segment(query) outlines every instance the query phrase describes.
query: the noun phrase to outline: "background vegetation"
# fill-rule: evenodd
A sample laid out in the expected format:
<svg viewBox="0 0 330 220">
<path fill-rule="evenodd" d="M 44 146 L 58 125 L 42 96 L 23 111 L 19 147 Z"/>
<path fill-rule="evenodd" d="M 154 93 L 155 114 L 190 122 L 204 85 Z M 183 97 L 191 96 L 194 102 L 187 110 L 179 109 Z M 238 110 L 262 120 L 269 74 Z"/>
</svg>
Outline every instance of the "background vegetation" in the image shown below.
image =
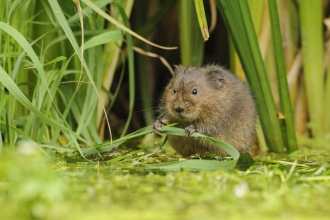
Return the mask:
<svg viewBox="0 0 330 220">
<path fill-rule="evenodd" d="M 326 17 L 328 2 L 317 1 L 312 4 L 308 1 L 265 1 L 261 3 L 256 1 L 205 1 L 205 7 L 200 3 L 200 13 L 206 12 L 207 23 L 210 27 L 209 41 L 204 42 L 196 13 L 195 3 L 204 1 L 150 1 L 144 0 L 139 2 L 102 0 L 92 2 L 88 0 L 69 2 L 44 0 L 37 4 L 35 0 L 25 1 L 2 1 L 1 6 L 1 83 L 1 103 L 2 136 L 1 145 L 13 145 L 20 139 L 29 139 L 50 145 L 75 147 L 99 144 L 112 137 L 117 138 L 144 126 L 152 124 L 156 116 L 155 111 L 159 97 L 170 76 L 171 65 L 181 63 L 185 65 L 201 65 L 207 63 L 218 63 L 228 67 L 243 78 L 241 63 L 246 71 L 246 77 L 257 100 L 261 126 L 257 128 L 258 134 L 258 146 L 263 151 L 270 150 L 276 152 L 293 151 L 297 149 L 295 133 L 300 137 L 315 138 L 319 144 L 329 138 L 329 120 L 327 115 L 329 82 L 327 63 L 327 25 L 322 26 L 322 19 Z M 162 46 L 152 45 L 141 38 L 147 39 Z M 289 90 L 292 109 L 289 104 Z M 131 27 L 139 36 L 130 31 Z M 300 141 L 300 146 L 307 142 Z M 285 79 L 286 74 L 288 79 L 288 85 Z"/>
</svg>

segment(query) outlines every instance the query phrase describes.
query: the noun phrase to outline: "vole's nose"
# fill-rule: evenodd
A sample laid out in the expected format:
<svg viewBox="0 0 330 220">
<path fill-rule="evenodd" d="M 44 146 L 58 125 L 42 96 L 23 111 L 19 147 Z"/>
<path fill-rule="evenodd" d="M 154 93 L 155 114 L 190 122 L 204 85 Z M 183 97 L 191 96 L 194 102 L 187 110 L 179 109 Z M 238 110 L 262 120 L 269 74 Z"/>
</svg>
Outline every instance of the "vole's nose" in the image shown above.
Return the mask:
<svg viewBox="0 0 330 220">
<path fill-rule="evenodd" d="M 175 110 L 177 113 L 181 113 L 184 112 L 184 109 L 180 107 L 176 107 L 178 108 L 175 108 Z"/>
</svg>

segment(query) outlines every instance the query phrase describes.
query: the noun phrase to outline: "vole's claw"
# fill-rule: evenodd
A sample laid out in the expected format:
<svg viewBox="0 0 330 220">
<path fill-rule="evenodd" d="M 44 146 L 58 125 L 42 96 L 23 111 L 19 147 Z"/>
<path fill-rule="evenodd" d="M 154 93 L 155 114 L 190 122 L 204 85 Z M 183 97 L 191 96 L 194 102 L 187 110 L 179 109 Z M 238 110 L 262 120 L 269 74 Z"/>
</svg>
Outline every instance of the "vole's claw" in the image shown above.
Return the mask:
<svg viewBox="0 0 330 220">
<path fill-rule="evenodd" d="M 159 134 L 162 134 L 162 128 L 165 124 L 160 120 L 158 119 L 154 122 L 153 127 L 154 131 Z"/>
<path fill-rule="evenodd" d="M 185 136 L 189 136 L 195 132 L 196 132 L 196 127 L 193 125 L 188 125 L 190 126 L 186 127 L 184 131 L 185 135 Z"/>
</svg>

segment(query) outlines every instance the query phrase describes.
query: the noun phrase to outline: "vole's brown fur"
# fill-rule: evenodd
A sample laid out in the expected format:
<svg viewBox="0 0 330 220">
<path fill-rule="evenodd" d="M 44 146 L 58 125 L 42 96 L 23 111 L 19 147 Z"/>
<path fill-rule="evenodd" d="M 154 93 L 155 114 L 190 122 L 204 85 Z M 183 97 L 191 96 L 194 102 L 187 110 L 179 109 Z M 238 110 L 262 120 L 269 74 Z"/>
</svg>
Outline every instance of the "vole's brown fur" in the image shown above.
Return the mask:
<svg viewBox="0 0 330 220">
<path fill-rule="evenodd" d="M 241 153 L 245 153 L 249 148 L 254 137 L 256 117 L 256 107 L 250 91 L 243 81 L 222 67 L 215 65 L 211 65 L 203 67 L 189 67 L 177 66 L 175 72 L 162 97 L 159 109 L 159 117 L 154 124 L 154 129 L 161 133 L 161 127 L 166 124 L 177 122 L 179 127 L 185 129 L 186 137 L 170 135 L 168 137 L 169 142 L 175 150 L 183 156 L 189 156 L 196 153 L 209 152 L 224 156 L 226 153 L 218 147 L 201 138 L 192 138 L 187 136 L 194 132 L 198 132 L 210 136 L 215 137 L 228 143 L 234 147 Z"/>
</svg>

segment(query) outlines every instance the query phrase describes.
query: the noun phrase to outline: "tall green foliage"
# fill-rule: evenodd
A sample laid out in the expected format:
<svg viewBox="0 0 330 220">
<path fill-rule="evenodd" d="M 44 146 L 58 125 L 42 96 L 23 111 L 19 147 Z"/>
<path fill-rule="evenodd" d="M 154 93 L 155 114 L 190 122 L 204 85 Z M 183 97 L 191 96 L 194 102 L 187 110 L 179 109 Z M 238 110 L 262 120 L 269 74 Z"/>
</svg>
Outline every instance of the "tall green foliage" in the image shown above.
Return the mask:
<svg viewBox="0 0 330 220">
<path fill-rule="evenodd" d="M 164 48 L 146 40 L 131 30 L 129 19 L 134 0 L 113 1 L 109 0 L 76 0 L 69 3 L 63 0 L 34 1 L 36 0 L 16 1 L 5 0 L 0 2 L 0 40 L 1 44 L 0 51 L 1 61 L 0 110 L 1 134 L 5 142 L 12 145 L 20 138 L 30 138 L 38 142 L 66 145 L 73 145 L 80 150 L 80 145 L 89 145 L 102 142 L 107 125 L 106 114 L 117 95 L 109 92 L 116 69 L 127 65 L 129 90 L 128 117 L 122 133 L 126 132 L 132 116 L 135 96 L 135 79 L 141 79 L 141 88 L 148 79 L 146 59 L 140 59 L 134 65 L 133 46 L 133 36 L 153 46 Z M 291 103 L 295 104 L 294 98 L 306 87 L 309 120 L 308 126 L 313 137 L 324 138 L 329 132 L 328 122 L 330 117 L 326 114 L 329 104 L 323 102 L 329 99 L 330 81 L 328 64 L 323 62 L 322 1 L 318 0 L 312 3 L 307 0 L 299 1 L 297 9 L 291 1 L 264 1 L 256 7 L 252 7 L 254 18 L 252 19 L 247 0 L 217 0 L 218 7 L 228 29 L 233 43 L 246 73 L 246 78 L 256 98 L 262 129 L 268 148 L 274 152 L 295 151 L 297 147 Z M 203 1 L 177 1 L 172 0 L 158 4 L 162 6 L 151 16 L 147 16 L 140 4 L 139 13 L 145 13 L 143 19 L 135 24 L 145 38 L 166 13 L 177 4 L 181 61 L 183 65 L 202 65 L 204 53 L 204 42 L 200 31 L 204 32 L 204 39 L 207 39 L 207 27 Z M 292 39 L 300 29 L 301 34 L 304 86 L 297 85 L 295 90 L 288 86 L 286 73 L 291 68 L 291 64 L 299 61 L 298 45 L 283 51 L 283 41 Z M 144 107 L 147 111 L 153 107 L 149 88 L 143 88 L 141 92 Z M 287 26 L 278 15 L 298 14 L 300 23 L 293 19 Z M 269 81 L 270 74 L 275 74 L 278 81 L 270 86 Z M 299 82 L 297 70 L 293 75 L 295 82 Z M 270 26 L 266 22 L 267 8 L 269 12 Z M 250 8 L 259 2 L 250 0 Z M 153 117 L 147 116 L 148 124 L 152 123 Z M 289 14 L 283 8 L 295 12 Z M 123 41 L 127 45 L 122 52 Z M 264 47 L 271 39 L 273 43 Z M 137 64 L 140 71 L 134 71 Z M 296 92 L 289 94 L 289 88 Z M 325 76 L 324 65 L 328 70 Z M 278 13 L 277 5 L 281 6 Z M 264 30 L 270 30 L 266 35 Z M 282 36 L 280 30 L 282 24 Z"/>
<path fill-rule="evenodd" d="M 39 143 L 43 142 L 53 144 L 58 142 L 62 145 L 73 145 L 80 150 L 79 144 L 88 145 L 102 142 L 99 134 L 98 105 L 104 76 L 103 71 L 104 64 L 102 58 L 103 52 L 102 48 L 104 44 L 113 44 L 124 39 L 122 32 L 115 27 L 105 28 L 108 21 L 103 17 L 92 11 L 90 7 L 80 8 L 80 1 L 62 4 L 64 1 L 51 0 L 38 2 L 30 0 L 31 1 L 2 1 L 0 14 L 2 22 L 0 23 L 1 37 L 1 75 L 1 120 L 5 127 L 1 132 L 5 138 L 5 142 L 12 145 L 17 141 L 18 135 L 22 138 L 31 138 Z M 86 2 L 103 11 L 112 0 L 99 0 L 94 3 Z M 134 76 L 131 53 L 129 59 L 130 65 L 129 72 Z M 113 53 L 113 57 L 108 57 L 109 60 L 114 59 L 120 54 Z M 117 2 L 117 9 L 121 10 L 122 5 Z M 102 101 L 103 109 L 102 115 L 106 112 Z M 117 62 L 111 65 L 117 66 Z M 35 9 L 38 13 L 34 14 Z"/>
<path fill-rule="evenodd" d="M 237 0 L 230 1 L 218 0 L 217 3 L 226 25 L 229 31 L 243 66 L 245 70 L 247 79 L 256 98 L 260 119 L 269 149 L 274 152 L 284 152 L 284 146 L 288 147 L 284 142 L 280 121 L 277 117 L 277 110 L 275 104 L 269 85 L 268 79 L 263 60 L 262 59 L 256 35 L 247 3 L 245 0 L 241 1 Z"/>
</svg>

